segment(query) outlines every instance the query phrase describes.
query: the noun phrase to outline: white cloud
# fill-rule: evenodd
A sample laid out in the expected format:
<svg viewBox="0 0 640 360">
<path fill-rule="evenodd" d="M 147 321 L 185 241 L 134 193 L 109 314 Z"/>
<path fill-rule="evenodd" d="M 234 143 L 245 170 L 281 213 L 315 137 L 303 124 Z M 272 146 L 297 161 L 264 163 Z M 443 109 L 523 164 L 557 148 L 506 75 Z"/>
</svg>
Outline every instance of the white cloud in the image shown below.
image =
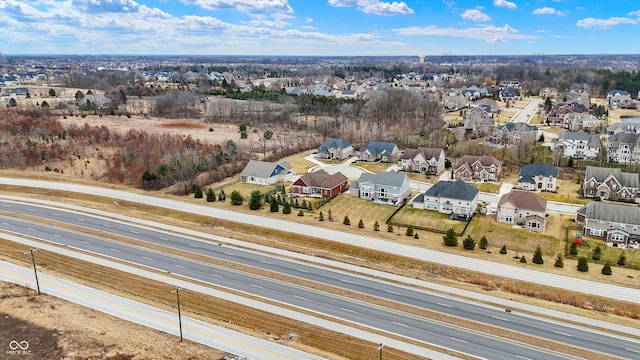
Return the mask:
<svg viewBox="0 0 640 360">
<path fill-rule="evenodd" d="M 537 15 L 556 15 L 561 16 L 565 15 L 563 12 L 550 7 L 545 7 L 541 8 L 538 8 L 533 11 L 532 14 Z"/>
<path fill-rule="evenodd" d="M 614 26 L 625 24 L 636 24 L 639 22 L 633 19 L 620 17 L 612 17 L 608 19 L 587 18 L 579 20 L 576 24 L 577 26 L 585 28 L 599 27 L 604 28 L 608 28 Z"/>
<path fill-rule="evenodd" d="M 409 27 L 392 30 L 397 34 L 405 36 L 441 36 L 456 37 L 483 40 L 489 43 L 504 42 L 513 39 L 535 39 L 535 36 L 521 34 L 515 29 L 506 24 L 502 27 L 497 27 L 492 25 L 455 29 L 457 28 L 443 28 L 435 26 L 419 27 Z"/>
<path fill-rule="evenodd" d="M 367 14 L 380 15 L 384 16 L 401 15 L 412 14 L 415 12 L 404 2 L 386 2 L 379 0 L 328 0 L 330 6 L 337 7 L 349 7 L 356 6 L 361 11 Z"/>
<path fill-rule="evenodd" d="M 462 18 L 478 22 L 483 22 L 491 20 L 489 16 L 477 9 L 467 9 L 461 16 Z"/>
<path fill-rule="evenodd" d="M 208 10 L 235 10 L 252 15 L 269 15 L 276 18 L 278 14 L 290 14 L 294 12 L 287 0 L 179 0 L 184 4 L 200 6 L 201 7 Z"/>
<path fill-rule="evenodd" d="M 493 2 L 494 6 L 501 7 L 505 7 L 511 9 L 516 9 L 517 7 L 517 5 L 513 2 L 512 2 L 505 0 L 494 0 Z"/>
<path fill-rule="evenodd" d="M 101 13 L 106 12 L 114 12 L 118 13 L 123 12 L 136 12 L 139 8 L 139 4 L 132 0 L 72 0 L 72 6 L 81 8 L 85 12 Z"/>
<path fill-rule="evenodd" d="M 636 10 L 638 11 L 633 11 L 628 13 L 628 15 L 633 16 L 635 16 L 640 17 L 640 10 Z"/>
</svg>

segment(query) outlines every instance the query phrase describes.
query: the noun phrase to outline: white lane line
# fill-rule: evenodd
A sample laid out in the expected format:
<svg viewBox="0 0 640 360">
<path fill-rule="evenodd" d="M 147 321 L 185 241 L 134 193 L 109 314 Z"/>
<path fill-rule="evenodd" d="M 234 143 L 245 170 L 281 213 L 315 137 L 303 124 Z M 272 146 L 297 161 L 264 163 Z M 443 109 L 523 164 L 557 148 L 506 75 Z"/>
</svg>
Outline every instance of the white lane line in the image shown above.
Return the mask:
<svg viewBox="0 0 640 360">
<path fill-rule="evenodd" d="M 260 260 L 260 262 L 266 264 L 271 265 L 272 263 L 268 261 L 262 260 Z"/>
<path fill-rule="evenodd" d="M 2 204 L 3 207 L 10 208 L 11 206 L 7 204 Z"/>
<path fill-rule="evenodd" d="M 555 333 L 559 335 L 570 337 L 574 337 L 573 335 L 561 332 L 556 331 L 552 331 Z"/>
<path fill-rule="evenodd" d="M 163 237 L 159 237 L 159 239 L 164 241 L 168 241 L 168 238 Z"/>
<path fill-rule="evenodd" d="M 211 276 L 219 278 L 221 278 L 223 277 L 217 274 L 212 274 L 214 273 L 210 274 Z"/>
<path fill-rule="evenodd" d="M 30 208 L 26 209 L 31 212 L 35 212 L 37 210 Z"/>
<path fill-rule="evenodd" d="M 297 271 L 305 273 L 309 273 L 310 272 L 302 269 L 296 269 Z"/>
<path fill-rule="evenodd" d="M 119 250 L 114 248 L 110 248 L 110 250 L 117 252 L 119 252 Z"/>
<path fill-rule="evenodd" d="M 52 234 L 56 237 L 61 237 L 61 235 L 57 234 Z"/>
<path fill-rule="evenodd" d="M 492 318 L 503 321 L 508 322 L 509 320 L 505 318 L 495 316 L 491 316 Z"/>
<path fill-rule="evenodd" d="M 83 240 L 79 241 L 84 244 L 91 244 L 88 242 Z"/>
<path fill-rule="evenodd" d="M 4 222 L 2 222 L 2 226 L 3 225 L 7 226 L 11 224 Z"/>
<path fill-rule="evenodd" d="M 386 290 L 385 291 L 385 292 L 396 295 L 398 295 L 400 294 L 394 291 Z"/>
<path fill-rule="evenodd" d="M 532 360 L 531 358 L 519 355 L 516 355 L 516 357 L 527 360 Z"/>
<path fill-rule="evenodd" d="M 103 227 L 111 228 L 111 225 L 105 223 L 101 225 L 105 226 Z"/>
<path fill-rule="evenodd" d="M 58 217 L 62 215 L 59 213 L 54 212 L 54 213 L 51 214 Z"/>
<path fill-rule="evenodd" d="M 640 350 L 631 349 L 629 348 L 625 348 L 625 350 L 636 353 L 640 353 Z"/>
<path fill-rule="evenodd" d="M 452 308 L 452 306 L 447 304 L 441 303 L 437 303 L 438 305 L 449 308 Z"/>
<path fill-rule="evenodd" d="M 139 234 L 139 232 L 134 230 L 129 230 L 129 232 L 135 234 Z"/>
<path fill-rule="evenodd" d="M 408 327 L 408 325 L 401 323 L 393 321 L 394 324 L 405 327 Z"/>
<path fill-rule="evenodd" d="M 150 258 L 145 256 L 140 257 L 142 258 L 150 261 L 152 261 L 154 260 Z"/>
<path fill-rule="evenodd" d="M 189 244 L 190 247 L 199 248 L 199 246 L 195 244 Z"/>
<path fill-rule="evenodd" d="M 227 252 L 224 252 L 222 253 L 228 256 L 233 256 L 235 255 Z"/>
<path fill-rule="evenodd" d="M 175 267 L 181 268 L 184 269 L 185 267 L 181 265 L 176 264 Z"/>
<path fill-rule="evenodd" d="M 251 284 L 252 287 L 262 288 L 262 286 L 255 284 Z"/>
<path fill-rule="evenodd" d="M 450 337 L 450 339 L 465 343 L 468 343 L 468 341 L 454 337 Z"/>
<path fill-rule="evenodd" d="M 33 228 L 27 228 L 27 230 L 34 231 L 34 232 L 37 231 Z"/>
<path fill-rule="evenodd" d="M 353 282 L 348 280 L 342 279 L 340 279 L 340 281 L 351 284 L 353 284 Z"/>
<path fill-rule="evenodd" d="M 306 298 L 298 295 L 294 295 L 294 297 L 299 298 L 297 299 L 308 300 Z"/>
<path fill-rule="evenodd" d="M 355 313 L 355 311 L 353 310 L 341 307 L 340 308 L 340 309 L 348 312 Z"/>
<path fill-rule="evenodd" d="M 78 221 L 82 222 L 86 222 L 86 220 L 82 218 L 77 218 Z"/>
</svg>

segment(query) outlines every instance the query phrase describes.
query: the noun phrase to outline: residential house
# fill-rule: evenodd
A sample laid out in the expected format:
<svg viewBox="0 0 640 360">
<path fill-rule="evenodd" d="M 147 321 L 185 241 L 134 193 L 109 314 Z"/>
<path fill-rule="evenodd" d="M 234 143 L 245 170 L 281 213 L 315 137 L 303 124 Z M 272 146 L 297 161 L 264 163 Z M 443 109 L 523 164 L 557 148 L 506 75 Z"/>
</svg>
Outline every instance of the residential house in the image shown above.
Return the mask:
<svg viewBox="0 0 640 360">
<path fill-rule="evenodd" d="M 640 198 L 640 174 L 623 172 L 618 168 L 609 168 L 586 166 L 584 181 L 582 187 L 582 195 L 589 198 L 598 197 L 603 200 L 619 201 L 624 202 L 637 202 Z"/>
<path fill-rule="evenodd" d="M 472 100 L 479 99 L 485 97 L 489 94 L 489 91 L 485 88 L 484 87 L 480 88 L 475 85 L 473 85 L 463 90 L 462 89 L 461 94 L 468 100 Z"/>
<path fill-rule="evenodd" d="M 336 94 L 336 98 L 345 99 L 356 99 L 358 95 L 355 90 L 347 89 L 345 89 L 340 91 Z"/>
<path fill-rule="evenodd" d="M 640 248 L 640 207 L 627 205 L 602 202 L 592 202 L 578 209 L 576 215 L 576 224 L 582 227 L 583 234 L 596 237 L 602 238 L 606 241 L 608 246 L 625 248 L 629 247 L 634 248 Z"/>
<path fill-rule="evenodd" d="M 351 143 L 343 139 L 337 138 L 328 138 L 324 143 L 320 145 L 317 152 L 316 157 L 320 159 L 336 159 L 341 161 L 353 155 L 354 151 L 353 147 Z"/>
<path fill-rule="evenodd" d="M 600 138 L 596 135 L 591 135 L 581 130 L 576 132 L 570 131 L 562 131 L 557 138 L 552 139 L 551 144 L 551 150 L 567 157 L 589 159 L 595 159 L 599 153 L 600 147 Z"/>
<path fill-rule="evenodd" d="M 490 139 L 491 142 L 504 145 L 516 145 L 522 143 L 534 144 L 538 138 L 538 127 L 521 122 L 508 122 L 503 125 L 499 126 L 494 129 L 493 135 Z"/>
<path fill-rule="evenodd" d="M 615 163 L 626 164 L 636 163 L 640 162 L 640 134 L 619 132 L 609 136 L 607 142 L 608 156 L 610 161 Z"/>
<path fill-rule="evenodd" d="M 499 91 L 499 97 L 501 101 L 514 101 L 517 95 L 516 89 L 515 89 L 511 87 L 506 87 L 508 88 L 504 88 Z"/>
<path fill-rule="evenodd" d="M 479 194 L 479 190 L 472 186 L 462 181 L 439 181 L 424 192 L 415 197 L 412 203 L 412 207 L 419 209 L 435 210 L 447 214 L 451 214 L 452 218 L 469 220 L 476 211 Z"/>
<path fill-rule="evenodd" d="M 546 226 L 546 213 L 547 200 L 533 193 L 520 191 L 514 191 L 502 195 L 497 206 L 496 221 L 500 223 L 519 225 L 524 227 L 524 229 L 536 232 L 544 233 Z"/>
<path fill-rule="evenodd" d="M 611 99 L 617 96 L 630 96 L 630 94 L 628 91 L 624 90 L 615 89 L 610 91 L 607 94 L 607 100 L 610 101 L 610 99 Z"/>
<path fill-rule="evenodd" d="M 349 189 L 350 195 L 379 203 L 388 204 L 395 206 L 399 205 L 403 201 L 412 193 L 409 187 L 409 179 L 405 174 L 401 174 L 393 172 L 381 172 L 374 174 L 364 173 L 360 176 L 359 181 L 351 184 Z"/>
<path fill-rule="evenodd" d="M 553 105 L 548 114 L 547 119 L 547 123 L 550 125 L 563 126 L 565 123 L 565 118 L 568 114 L 579 113 L 590 113 L 589 108 L 584 104 L 578 101 L 573 101 L 569 102 L 560 102 Z"/>
<path fill-rule="evenodd" d="M 545 87 L 539 91 L 539 96 L 543 98 L 556 98 L 558 95 L 557 89 L 553 87 Z"/>
<path fill-rule="evenodd" d="M 519 190 L 534 191 L 541 191 L 556 192 L 557 188 L 557 181 L 559 174 L 559 170 L 550 164 L 540 163 L 533 163 L 525 165 L 520 171 L 517 184 L 515 188 Z"/>
<path fill-rule="evenodd" d="M 611 124 L 612 125 L 607 126 L 607 134 L 611 135 L 619 133 L 636 134 L 640 134 L 640 121 L 626 121 L 625 122 L 623 118 L 623 122 Z"/>
<path fill-rule="evenodd" d="M 627 91 L 627 94 L 618 94 L 614 96 L 609 98 L 609 108 L 613 110 L 614 109 L 636 109 L 637 105 Z"/>
<path fill-rule="evenodd" d="M 443 105 L 445 109 L 451 111 L 455 110 L 459 110 L 467 106 L 467 101 L 466 99 L 463 95 L 459 94 L 461 95 L 456 95 L 444 96 L 443 99 Z"/>
<path fill-rule="evenodd" d="M 419 148 L 406 148 L 400 158 L 399 167 L 402 171 L 423 173 L 431 175 L 438 175 L 445 169 L 445 153 L 443 149 L 438 148 L 417 147 Z"/>
<path fill-rule="evenodd" d="M 589 113 L 569 113 L 564 116 L 564 122 L 563 127 L 572 131 L 576 131 L 596 128 L 598 125 L 598 119 L 593 115 Z"/>
<path fill-rule="evenodd" d="M 487 107 L 481 106 L 475 106 L 471 107 L 464 117 L 464 129 L 473 131 L 488 132 L 492 131 L 494 124 L 493 114 L 489 111 Z"/>
<path fill-rule="evenodd" d="M 501 110 L 500 109 L 500 108 L 497 101 L 489 98 L 483 98 L 474 102 L 474 105 L 484 107 L 486 110 L 488 105 L 488 110 L 492 113 L 496 113 Z"/>
<path fill-rule="evenodd" d="M 271 185 L 279 182 L 290 181 L 293 177 L 292 167 L 286 162 L 275 163 L 256 160 L 250 160 L 241 173 L 240 178 L 241 182 L 246 183 L 250 183 L 262 185 Z"/>
<path fill-rule="evenodd" d="M 389 162 L 395 162 L 397 158 L 400 151 L 395 143 L 385 142 L 370 142 L 367 146 L 360 148 L 359 160 L 363 161 L 372 162 L 376 161 Z"/>
<path fill-rule="evenodd" d="M 454 168 L 454 178 L 459 180 L 468 181 L 498 181 L 502 167 L 502 162 L 496 159 L 495 157 L 487 155 L 480 156 L 464 155 L 460 159 Z"/>
<path fill-rule="evenodd" d="M 291 188 L 291 193 L 303 196 L 333 198 L 348 189 L 348 178 L 340 172 L 332 174 L 327 173 L 324 169 L 317 170 L 319 171 L 304 174 L 292 183 Z"/>
<path fill-rule="evenodd" d="M 85 94 L 84 97 L 78 100 L 79 105 L 83 105 L 89 107 L 99 109 L 103 109 L 107 108 L 111 105 L 112 101 L 103 94 L 97 94 Z"/>
</svg>

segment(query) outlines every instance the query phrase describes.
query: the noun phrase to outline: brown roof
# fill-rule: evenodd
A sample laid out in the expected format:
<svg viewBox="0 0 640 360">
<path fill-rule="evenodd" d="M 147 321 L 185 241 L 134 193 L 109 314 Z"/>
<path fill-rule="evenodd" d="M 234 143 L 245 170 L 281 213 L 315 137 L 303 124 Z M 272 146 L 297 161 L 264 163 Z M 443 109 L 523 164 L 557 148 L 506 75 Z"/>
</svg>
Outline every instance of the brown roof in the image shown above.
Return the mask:
<svg viewBox="0 0 640 360">
<path fill-rule="evenodd" d="M 440 157 L 444 151 L 440 148 L 417 147 L 419 148 L 409 148 L 405 149 L 400 159 L 413 159 L 417 154 L 421 154 L 428 160 L 432 158 L 439 160 L 439 156 Z"/>
<path fill-rule="evenodd" d="M 332 189 L 347 181 L 348 180 L 346 176 L 339 172 L 337 172 L 332 175 L 328 174 L 325 170 L 321 169 L 315 172 L 302 175 L 299 180 L 303 181 L 306 185 L 328 189 Z"/>
<path fill-rule="evenodd" d="M 502 196 L 498 204 L 499 207 L 508 202 L 512 203 L 516 208 L 521 209 L 528 209 L 528 210 L 544 212 L 546 211 L 547 200 L 535 194 L 530 192 L 520 191 L 513 191 Z"/>
</svg>

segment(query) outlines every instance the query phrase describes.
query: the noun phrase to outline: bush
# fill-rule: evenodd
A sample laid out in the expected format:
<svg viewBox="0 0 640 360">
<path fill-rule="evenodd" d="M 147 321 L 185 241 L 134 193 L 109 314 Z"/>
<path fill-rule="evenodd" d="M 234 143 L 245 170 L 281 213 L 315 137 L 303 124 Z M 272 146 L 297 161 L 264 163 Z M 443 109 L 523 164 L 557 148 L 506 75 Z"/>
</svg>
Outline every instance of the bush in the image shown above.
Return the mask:
<svg viewBox="0 0 640 360">
<path fill-rule="evenodd" d="M 575 242 L 572 242 L 570 247 L 569 254 L 574 256 L 578 254 L 577 246 Z"/>
<path fill-rule="evenodd" d="M 389 224 L 387 226 L 387 232 L 391 233 L 395 230 L 393 230 L 393 225 Z"/>
<path fill-rule="evenodd" d="M 260 190 L 255 190 L 250 194 L 249 206 L 251 210 L 257 210 L 261 208 L 262 204 L 263 195 Z"/>
<path fill-rule="evenodd" d="M 358 224 L 358 228 L 364 228 L 365 224 L 364 226 L 364 223 L 362 219 L 360 219 Z"/>
<path fill-rule="evenodd" d="M 592 254 L 592 259 L 597 261 L 600 260 L 601 256 L 602 249 L 601 248 L 599 244 L 593 251 Z"/>
<path fill-rule="evenodd" d="M 458 240 L 454 230 L 451 227 L 447 232 L 445 236 L 443 236 L 443 241 L 446 246 L 457 246 L 458 244 Z"/>
<path fill-rule="evenodd" d="M 276 197 L 271 196 L 270 201 L 270 212 L 278 212 L 279 210 L 279 205 L 277 200 Z"/>
<path fill-rule="evenodd" d="M 476 244 L 475 240 L 469 235 L 463 240 L 463 245 L 464 249 L 471 250 L 472 250 L 475 248 Z"/>
<path fill-rule="evenodd" d="M 319 216 L 319 221 L 324 221 L 324 215 L 322 211 L 320 211 Z"/>
<path fill-rule="evenodd" d="M 203 192 L 199 184 L 195 184 L 194 187 L 194 198 L 203 198 Z"/>
<path fill-rule="evenodd" d="M 380 228 L 378 221 L 375 222 L 373 227 L 374 231 L 379 231 L 379 226 Z"/>
<path fill-rule="evenodd" d="M 602 269 L 601 272 L 604 275 L 610 275 L 612 274 L 612 270 L 609 262 L 607 262 Z"/>
<path fill-rule="evenodd" d="M 343 220 L 343 224 L 346 225 L 350 225 L 350 220 L 348 216 L 346 214 Z"/>
<path fill-rule="evenodd" d="M 539 245 L 538 245 L 534 253 L 532 260 L 533 263 L 538 264 L 543 264 L 544 262 L 542 255 L 542 251 Z"/>
<path fill-rule="evenodd" d="M 419 236 L 417 232 L 414 234 L 414 239 L 419 239 Z"/>
<path fill-rule="evenodd" d="M 488 239 L 483 235 L 479 241 L 479 248 L 484 250 L 488 248 Z"/>
<path fill-rule="evenodd" d="M 506 245 L 503 245 L 499 252 L 501 254 L 507 254 L 507 250 Z"/>
<path fill-rule="evenodd" d="M 524 264 L 528 263 L 527 262 L 526 258 L 523 254 L 522 257 L 521 257 L 519 262 Z"/>
<path fill-rule="evenodd" d="M 206 201 L 209 202 L 215 202 L 216 198 L 216 197 L 215 193 L 213 189 L 209 188 L 206 193 Z"/>
<path fill-rule="evenodd" d="M 555 261 L 554 266 L 559 268 L 563 268 L 564 264 L 563 262 L 563 258 L 561 254 L 558 254 L 558 255 Z"/>
<path fill-rule="evenodd" d="M 289 203 L 285 202 L 284 201 L 283 210 L 283 214 L 291 214 L 291 207 Z"/>
<path fill-rule="evenodd" d="M 624 252 L 620 254 L 620 256 L 617 261 L 617 265 L 620 266 L 625 266 L 626 264 L 626 257 L 624 253 Z"/>
<path fill-rule="evenodd" d="M 587 272 L 589 268 L 587 258 L 583 256 L 584 257 L 579 257 L 577 266 L 577 270 L 581 272 Z"/>
<path fill-rule="evenodd" d="M 409 225 L 406 231 L 406 235 L 409 236 L 413 236 L 414 234 L 414 230 L 412 225 Z"/>
<path fill-rule="evenodd" d="M 239 191 L 236 190 L 231 193 L 231 201 L 232 205 L 242 205 L 242 204 L 244 200 L 243 196 L 241 195 Z"/>
<path fill-rule="evenodd" d="M 299 210 L 298 215 L 298 216 L 302 217 L 300 216 L 304 216 L 304 211 L 303 210 Z"/>
</svg>

